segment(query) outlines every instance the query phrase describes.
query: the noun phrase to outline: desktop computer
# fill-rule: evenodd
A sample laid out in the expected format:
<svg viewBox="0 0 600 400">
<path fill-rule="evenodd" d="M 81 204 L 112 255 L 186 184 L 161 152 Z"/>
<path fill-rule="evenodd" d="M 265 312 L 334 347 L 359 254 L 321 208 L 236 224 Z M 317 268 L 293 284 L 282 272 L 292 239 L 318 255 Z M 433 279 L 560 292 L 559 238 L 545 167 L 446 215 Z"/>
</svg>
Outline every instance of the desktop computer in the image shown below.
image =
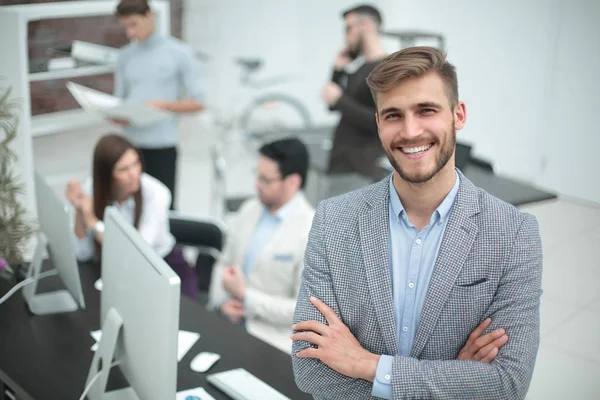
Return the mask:
<svg viewBox="0 0 600 400">
<path fill-rule="evenodd" d="M 89 371 L 86 387 L 89 400 L 122 400 L 127 399 L 158 400 L 175 399 L 177 380 L 177 353 L 181 280 L 167 263 L 148 245 L 133 226 L 125 220 L 118 210 L 109 205 L 104 214 L 105 229 L 102 248 L 102 273 L 103 289 L 101 293 L 101 313 L 102 335 Z M 122 390 L 106 392 L 110 368 L 117 363 L 131 387 Z"/>
<path fill-rule="evenodd" d="M 72 233 L 72 225 L 68 206 L 63 202 L 40 174 L 36 171 L 35 178 L 38 217 L 40 229 L 37 246 L 27 276 L 33 282 L 23 288 L 23 295 L 31 312 L 37 315 L 50 314 L 75 311 L 80 308 L 86 308 L 82 290 Z M 42 267 L 42 263 L 48 250 L 53 266 L 66 289 L 47 293 L 37 293 L 37 287 Z"/>
</svg>

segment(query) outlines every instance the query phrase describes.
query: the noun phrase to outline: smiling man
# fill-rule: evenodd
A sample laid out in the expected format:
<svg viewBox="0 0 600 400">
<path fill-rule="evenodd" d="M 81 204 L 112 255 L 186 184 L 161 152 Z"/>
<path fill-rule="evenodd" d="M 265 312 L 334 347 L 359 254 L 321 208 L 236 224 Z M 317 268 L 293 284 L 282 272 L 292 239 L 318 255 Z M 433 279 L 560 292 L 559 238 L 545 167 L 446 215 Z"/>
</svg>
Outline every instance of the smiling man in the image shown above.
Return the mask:
<svg viewBox="0 0 600 400">
<path fill-rule="evenodd" d="M 426 47 L 414 47 L 392 54 L 381 62 L 369 76 L 368 82 L 377 107 L 376 119 L 383 148 L 395 170 L 391 177 L 361 190 L 323 201 L 317 208 L 306 251 L 305 265 L 294 318 L 293 366 L 298 387 L 319 399 L 364 399 L 372 396 L 395 399 L 524 399 L 529 386 L 539 345 L 539 308 L 541 292 L 542 248 L 536 219 L 474 186 L 455 166 L 454 156 L 456 132 L 466 124 L 466 105 L 458 99 L 458 87 L 455 69 L 438 49 Z M 494 358 L 465 357 L 465 349 L 472 346 L 474 338 L 483 332 L 482 339 L 491 336 L 503 328 L 505 334 L 483 350 L 493 352 Z"/>
</svg>

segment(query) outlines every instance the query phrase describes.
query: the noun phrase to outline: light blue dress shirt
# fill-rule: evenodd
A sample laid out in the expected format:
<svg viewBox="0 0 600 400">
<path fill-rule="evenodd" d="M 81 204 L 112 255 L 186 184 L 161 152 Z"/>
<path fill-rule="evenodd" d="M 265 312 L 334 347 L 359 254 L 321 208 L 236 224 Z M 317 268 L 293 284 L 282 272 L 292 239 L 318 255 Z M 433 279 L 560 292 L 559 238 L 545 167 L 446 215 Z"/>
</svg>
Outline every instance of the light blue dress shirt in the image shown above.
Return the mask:
<svg viewBox="0 0 600 400">
<path fill-rule="evenodd" d="M 298 193 L 293 198 L 271 215 L 266 207 L 263 206 L 263 211 L 261 216 L 250 239 L 242 265 L 242 269 L 247 279 L 261 252 L 267 244 L 272 238 L 277 229 L 281 223 L 294 207 L 302 194 Z"/>
<path fill-rule="evenodd" d="M 393 305 L 399 351 L 399 356 L 409 357 L 420 319 L 431 277 L 451 209 L 454 204 L 460 183 L 457 173 L 455 184 L 446 197 L 432 215 L 428 225 L 420 231 L 409 221 L 403 206 L 390 178 L 389 225 L 389 262 L 391 270 Z M 394 357 L 389 355 L 382 355 L 378 364 L 372 391 L 373 395 L 381 398 L 392 399 L 392 391 L 391 380 Z"/>
<path fill-rule="evenodd" d="M 120 52 L 115 75 L 115 96 L 131 103 L 144 104 L 149 101 L 178 101 L 184 98 L 192 98 L 202 102 L 204 97 L 196 71 L 197 67 L 191 48 L 186 44 L 171 36 L 155 32 L 143 42 L 132 42 L 124 47 Z M 165 148 L 174 147 L 178 144 L 177 131 L 177 120 L 175 115 L 154 124 L 138 126 L 130 126 L 124 129 L 124 133 L 138 148 Z"/>
</svg>

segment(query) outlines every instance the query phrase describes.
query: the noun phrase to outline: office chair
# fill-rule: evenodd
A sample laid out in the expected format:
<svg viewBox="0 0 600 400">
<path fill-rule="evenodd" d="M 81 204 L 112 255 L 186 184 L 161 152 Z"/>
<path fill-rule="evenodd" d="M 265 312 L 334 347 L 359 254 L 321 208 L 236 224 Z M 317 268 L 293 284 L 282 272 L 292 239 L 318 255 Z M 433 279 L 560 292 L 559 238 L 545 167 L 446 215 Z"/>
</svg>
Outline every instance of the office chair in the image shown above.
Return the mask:
<svg viewBox="0 0 600 400">
<path fill-rule="evenodd" d="M 213 166 L 213 195 L 211 211 L 211 215 L 218 215 L 220 218 L 225 219 L 229 213 L 236 213 L 247 197 L 227 197 L 226 192 L 226 169 L 227 163 L 219 150 L 220 146 L 216 145 L 211 150 L 211 158 Z"/>
<path fill-rule="evenodd" d="M 215 218 L 199 218 L 187 216 L 175 211 L 171 211 L 169 215 L 170 230 L 176 240 L 177 244 L 191 247 L 199 251 L 194 266 L 198 279 L 198 288 L 200 292 L 199 299 L 200 302 L 207 300 L 213 266 L 215 262 L 219 257 L 224 244 L 225 234 L 225 226 L 221 221 Z"/>
<path fill-rule="evenodd" d="M 492 164 L 488 161 L 477 157 L 471 156 L 470 160 L 470 164 L 475 165 L 493 174 L 494 173 L 494 169 Z"/>
</svg>

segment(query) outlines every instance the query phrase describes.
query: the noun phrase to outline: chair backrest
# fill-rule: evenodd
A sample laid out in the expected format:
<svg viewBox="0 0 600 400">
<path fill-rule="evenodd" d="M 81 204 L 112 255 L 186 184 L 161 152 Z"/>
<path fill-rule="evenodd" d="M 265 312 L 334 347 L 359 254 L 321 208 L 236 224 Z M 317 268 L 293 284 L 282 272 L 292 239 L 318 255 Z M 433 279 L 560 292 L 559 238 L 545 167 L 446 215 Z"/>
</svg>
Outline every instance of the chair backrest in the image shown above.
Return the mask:
<svg viewBox="0 0 600 400">
<path fill-rule="evenodd" d="M 226 214 L 226 178 L 227 162 L 222 153 L 222 149 L 223 147 L 221 143 L 216 143 L 210 150 L 213 171 L 213 175 L 211 193 L 212 193 L 211 200 L 211 215 L 218 216 L 223 219 Z"/>
<path fill-rule="evenodd" d="M 220 220 L 212 218 L 198 218 L 186 216 L 176 212 L 171 212 L 170 217 L 170 230 L 179 245 L 190 246 L 198 250 L 198 254 L 195 265 L 196 272 L 198 276 L 198 286 L 200 291 L 208 291 L 212 274 L 212 268 L 215 262 L 219 258 L 225 239 L 225 230 L 224 225 Z"/>
<path fill-rule="evenodd" d="M 471 154 L 472 146 L 468 144 L 457 141 L 456 143 L 455 158 L 455 165 L 458 169 L 463 170 L 469 163 L 471 159 Z"/>
<path fill-rule="evenodd" d="M 477 157 L 471 156 L 470 160 L 470 164 L 476 165 L 477 166 L 487 171 L 487 172 L 494 173 L 494 169 L 492 164 L 488 161 Z"/>
</svg>

